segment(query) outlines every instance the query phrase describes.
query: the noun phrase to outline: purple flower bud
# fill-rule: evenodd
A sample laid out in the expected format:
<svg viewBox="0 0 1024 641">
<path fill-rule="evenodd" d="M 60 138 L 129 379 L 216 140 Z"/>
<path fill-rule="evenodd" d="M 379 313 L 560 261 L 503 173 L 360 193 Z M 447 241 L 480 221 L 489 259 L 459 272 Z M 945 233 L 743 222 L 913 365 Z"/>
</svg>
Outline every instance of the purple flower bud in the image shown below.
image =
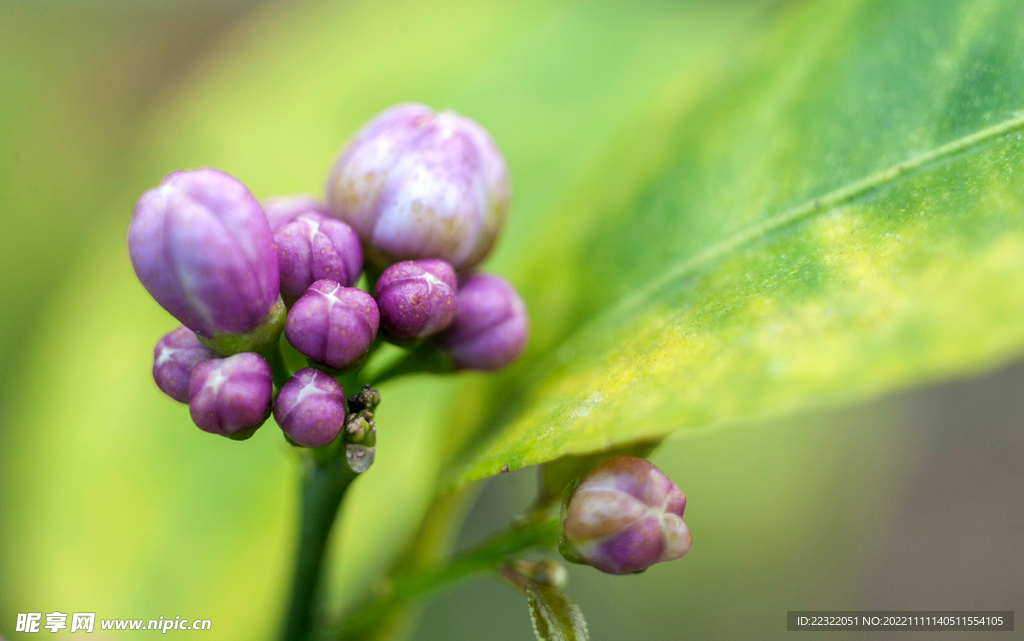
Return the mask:
<svg viewBox="0 0 1024 641">
<path fill-rule="evenodd" d="M 509 194 L 508 171 L 503 157 L 486 131 L 473 121 L 450 111 L 436 113 L 424 105 L 402 104 L 382 112 L 359 131 L 338 158 L 327 180 L 327 197 L 334 215 L 352 225 L 361 237 L 369 260 L 381 267 L 406 259 L 442 258 L 459 271 L 475 266 L 488 254 L 500 230 L 508 207 Z"/>
<path fill-rule="evenodd" d="M 344 391 L 339 383 L 329 376 L 313 368 L 306 368 L 296 372 L 279 391 L 274 402 L 273 412 L 276 422 L 292 441 L 304 447 L 322 447 L 332 442 L 343 428 L 346 416 Z"/>
<path fill-rule="evenodd" d="M 358 236 L 351 227 L 341 221 L 314 213 L 304 213 L 275 231 L 274 240 L 277 248 L 281 279 L 281 293 L 286 305 L 292 305 L 316 280 L 329 279 L 346 286 L 354 286 L 362 270 L 363 254 Z"/>
<path fill-rule="evenodd" d="M 456 301 L 457 281 L 453 268 L 447 263 L 437 259 L 398 262 L 384 270 L 375 286 L 375 296 L 380 310 L 382 327 L 390 337 L 401 340 L 419 339 L 438 333 L 451 323 L 456 313 Z"/>
<path fill-rule="evenodd" d="M 563 509 L 560 549 L 567 560 L 590 565 L 605 573 L 622 574 L 639 572 L 656 563 L 678 559 L 688 552 L 692 544 L 692 536 L 682 518 L 686 503 L 684 493 L 654 465 L 643 459 L 627 456 L 611 458 L 585 476 L 569 496 Z"/>
<path fill-rule="evenodd" d="M 457 311 L 454 321 L 439 337 L 439 345 L 450 354 L 456 367 L 461 369 L 492 370 L 499 369 L 511 363 L 521 354 L 526 342 L 528 331 L 528 319 L 523 301 L 508 282 L 497 276 L 482 274 L 473 274 L 462 283 L 457 295 Z"/>
<path fill-rule="evenodd" d="M 271 368 L 263 358 L 254 353 L 242 353 L 230 357 L 205 361 L 197 365 L 193 370 L 189 386 L 189 403 L 191 416 L 195 424 L 202 430 L 240 440 L 250 437 L 269 415 L 273 388 Z"/>
<path fill-rule="evenodd" d="M 283 226 L 293 221 L 301 214 L 310 213 L 318 214 L 322 216 L 330 216 L 330 210 L 311 195 L 304 194 L 296 194 L 285 196 L 272 196 L 263 200 L 262 206 L 271 228 L 275 232 Z"/>
<path fill-rule="evenodd" d="M 312 361 L 334 368 L 343 368 L 353 363 L 366 352 L 376 336 L 379 324 L 379 314 L 377 304 L 370 295 L 358 289 L 344 287 L 332 280 L 322 279 L 313 283 L 302 297 L 293 306 L 286 321 L 285 332 L 286 338 L 293 347 Z"/>
<path fill-rule="evenodd" d="M 199 363 L 218 357 L 218 354 L 201 343 L 194 332 L 186 327 L 181 326 L 160 338 L 154 349 L 153 377 L 158 387 L 166 394 L 175 400 L 184 403 L 189 403 L 189 382 L 192 371 Z"/>
<path fill-rule="evenodd" d="M 137 200 L 128 234 L 129 253 L 138 278 L 157 302 L 188 328 L 209 340 L 219 334 L 238 335 L 254 332 L 266 321 L 279 302 L 279 272 L 270 226 L 259 204 L 245 186 L 228 174 L 209 168 L 170 173 L 158 187 L 146 192 Z"/>
</svg>

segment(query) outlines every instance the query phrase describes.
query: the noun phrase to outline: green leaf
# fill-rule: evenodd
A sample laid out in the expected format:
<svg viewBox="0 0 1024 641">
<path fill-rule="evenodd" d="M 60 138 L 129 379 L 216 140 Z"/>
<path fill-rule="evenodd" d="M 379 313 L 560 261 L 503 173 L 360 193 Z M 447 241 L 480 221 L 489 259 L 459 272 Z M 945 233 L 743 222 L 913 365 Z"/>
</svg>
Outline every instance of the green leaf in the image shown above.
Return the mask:
<svg viewBox="0 0 1024 641">
<path fill-rule="evenodd" d="M 690 85 L 659 102 L 567 205 L 549 214 L 548 239 L 522 265 L 514 281 L 525 290 L 536 334 L 525 364 L 489 387 L 478 384 L 478 393 L 491 395 L 490 407 L 465 419 L 483 426 L 448 479 L 454 486 L 509 469 L 690 429 L 868 397 L 892 389 L 986 368 L 1020 354 L 1024 345 L 1024 58 L 1024 28 L 1016 0 L 962 2 L 825 1 L 789 4 L 765 36 L 736 47 L 702 88 Z M 695 92 L 709 98 L 691 107 Z"/>
<path fill-rule="evenodd" d="M 578 606 L 555 587 L 540 585 L 531 581 L 527 583 L 525 590 L 534 632 L 539 641 L 584 641 L 589 639 L 586 623 Z"/>
<path fill-rule="evenodd" d="M 568 455 L 543 464 L 540 469 L 535 507 L 552 506 L 563 498 L 563 494 L 568 486 L 611 458 L 619 456 L 632 456 L 646 458 L 661 444 L 660 440 L 638 442 L 611 448 L 587 455 Z"/>
</svg>

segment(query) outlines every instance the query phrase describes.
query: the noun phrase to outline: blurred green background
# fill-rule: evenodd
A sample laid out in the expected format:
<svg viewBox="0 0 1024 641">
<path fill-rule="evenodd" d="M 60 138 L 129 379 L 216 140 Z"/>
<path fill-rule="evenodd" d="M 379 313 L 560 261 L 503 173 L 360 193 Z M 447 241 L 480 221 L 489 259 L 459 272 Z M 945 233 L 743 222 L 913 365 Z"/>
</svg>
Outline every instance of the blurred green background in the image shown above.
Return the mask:
<svg viewBox="0 0 1024 641">
<path fill-rule="evenodd" d="M 295 532 L 297 460 L 268 428 L 244 444 L 207 436 L 190 425 L 186 409 L 159 394 L 149 376 L 152 344 L 175 325 L 134 280 L 123 241 L 134 199 L 172 169 L 212 165 L 236 175 L 260 197 L 298 191 L 319 192 L 329 161 L 348 135 L 371 115 L 396 101 L 415 100 L 464 112 L 487 126 L 509 159 L 515 198 L 504 236 L 487 266 L 516 280 L 517 256 L 544 238 L 547 218 L 572 192 L 585 189 L 590 171 L 666 91 L 679 92 L 768 18 L 778 2 L 505 2 L 481 0 L 369 2 L 3 1 L 0 5 L 0 207 L 5 225 L 0 244 L 4 304 L 0 309 L 0 614 L 0 633 L 12 638 L 16 612 L 95 611 L 99 618 L 211 618 L 216 639 L 273 639 L 282 610 Z M 653 459 L 687 491 L 695 547 L 687 558 L 635 577 L 613 578 L 573 567 L 568 591 L 585 610 L 594 639 L 782 638 L 787 609 L 1020 609 L 1024 601 L 1024 443 L 1022 432 L 1024 367 L 1013 366 L 982 378 L 897 394 L 872 404 L 808 414 L 765 425 L 692 433 L 667 443 Z M 346 543 L 332 563 L 330 603 L 339 609 L 361 595 L 407 538 L 431 496 L 445 418 L 460 382 L 413 379 L 386 387 L 378 462 L 355 488 L 337 535 Z M 483 582 L 444 597 L 427 609 L 416 639 L 530 639 L 529 620 L 521 597 L 496 582 Z M 501 526 L 530 499 L 533 471 L 492 478 L 461 534 L 463 546 Z"/>
</svg>

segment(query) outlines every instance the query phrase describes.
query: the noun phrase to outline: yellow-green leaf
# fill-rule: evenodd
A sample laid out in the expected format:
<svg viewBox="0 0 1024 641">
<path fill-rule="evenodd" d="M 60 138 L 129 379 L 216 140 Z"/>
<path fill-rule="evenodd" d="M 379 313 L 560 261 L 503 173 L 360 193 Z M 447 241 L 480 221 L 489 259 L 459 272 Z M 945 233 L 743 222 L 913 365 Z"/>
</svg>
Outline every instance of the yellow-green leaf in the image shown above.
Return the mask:
<svg viewBox="0 0 1024 641">
<path fill-rule="evenodd" d="M 471 417 L 484 425 L 449 478 L 458 484 L 514 468 L 689 429 L 856 398 L 990 366 L 1022 353 L 1024 334 L 1024 26 L 1019 1 L 979 0 L 973 2 L 824 0 L 790 4 L 765 36 L 734 52 L 701 93 L 709 98 L 696 107 L 687 107 L 693 86 L 678 101 L 666 96 L 577 196 L 548 218 L 559 221 L 546 243 L 522 265 L 517 283 L 526 291 L 537 335 L 525 364 L 490 387 L 491 406 Z"/>
</svg>

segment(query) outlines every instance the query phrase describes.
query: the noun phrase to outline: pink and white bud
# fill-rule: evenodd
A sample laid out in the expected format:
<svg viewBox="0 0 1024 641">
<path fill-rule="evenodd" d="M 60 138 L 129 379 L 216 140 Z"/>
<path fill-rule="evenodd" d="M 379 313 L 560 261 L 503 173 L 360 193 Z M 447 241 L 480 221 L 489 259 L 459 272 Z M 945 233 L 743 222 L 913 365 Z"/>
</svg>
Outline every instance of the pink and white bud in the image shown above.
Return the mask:
<svg viewBox="0 0 1024 641">
<path fill-rule="evenodd" d="M 568 561 L 590 565 L 605 573 L 622 574 L 639 572 L 656 563 L 679 559 L 691 549 L 692 535 L 682 519 L 687 500 L 682 491 L 653 464 L 643 459 L 627 456 L 611 458 L 583 478 L 566 501 L 563 510 L 560 550 Z"/>
<path fill-rule="evenodd" d="M 277 250 L 281 281 L 281 295 L 286 305 L 293 305 L 317 279 L 330 279 L 348 287 L 354 285 L 362 272 L 363 254 L 358 236 L 351 227 L 344 222 L 315 213 L 306 212 L 275 230 L 274 241 Z"/>
<path fill-rule="evenodd" d="M 138 278 L 156 301 L 184 325 L 209 340 L 218 335 L 241 335 L 251 333 L 267 322 L 279 300 L 279 272 L 270 226 L 258 202 L 244 185 L 226 173 L 209 168 L 174 172 L 165 177 L 159 187 L 142 194 L 135 207 L 128 235 L 129 254 Z"/>
<path fill-rule="evenodd" d="M 182 403 L 189 403 L 189 382 L 192 371 L 198 363 L 218 357 L 218 354 L 201 343 L 194 332 L 186 327 L 180 326 L 160 339 L 154 347 L 153 377 L 157 385 L 166 395 Z"/>
<path fill-rule="evenodd" d="M 194 368 L 190 379 L 189 392 L 190 414 L 195 424 L 202 430 L 240 440 L 247 438 L 269 417 L 273 390 L 273 377 L 271 368 L 263 358 L 254 353 L 241 353 L 227 358 L 204 361 Z"/>
<path fill-rule="evenodd" d="M 506 366 L 514 361 L 524 350 L 528 333 L 528 321 L 525 305 L 510 283 L 497 276 L 484 274 L 473 274 L 462 282 L 457 295 L 457 311 L 453 322 L 438 337 L 439 346 L 449 353 L 455 366 L 461 369 L 484 370 L 495 370 Z"/>
<path fill-rule="evenodd" d="M 333 442 L 345 425 L 346 412 L 344 391 L 340 384 L 331 377 L 313 368 L 304 368 L 295 373 L 279 391 L 274 401 L 273 414 L 278 425 L 293 442 L 305 447 L 321 447 Z"/>
<path fill-rule="evenodd" d="M 455 317 L 457 281 L 454 271 L 451 266 L 442 260 L 428 259 L 417 261 L 406 261 L 394 264 L 385 270 L 377 281 L 375 289 L 375 296 L 381 315 L 381 323 L 387 335 L 397 340 L 414 340 L 434 335 L 447 327 Z"/>
<path fill-rule="evenodd" d="M 285 327 L 285 336 L 294 348 L 314 362 L 338 369 L 351 365 L 365 353 L 374 340 L 379 327 L 379 311 L 376 303 L 370 295 L 356 288 L 344 287 L 335 281 L 325 279 L 316 281 L 296 303 L 289 312 Z"/>
<path fill-rule="evenodd" d="M 361 237 L 368 259 L 379 267 L 410 259 L 441 258 L 460 271 L 476 266 L 489 253 L 501 229 L 508 208 L 509 184 L 506 163 L 488 133 L 478 123 L 450 111 L 436 112 L 421 104 L 400 104 L 381 113 L 360 130 L 342 152 L 328 176 L 326 194 L 333 214 L 353 227 Z"/>
</svg>

